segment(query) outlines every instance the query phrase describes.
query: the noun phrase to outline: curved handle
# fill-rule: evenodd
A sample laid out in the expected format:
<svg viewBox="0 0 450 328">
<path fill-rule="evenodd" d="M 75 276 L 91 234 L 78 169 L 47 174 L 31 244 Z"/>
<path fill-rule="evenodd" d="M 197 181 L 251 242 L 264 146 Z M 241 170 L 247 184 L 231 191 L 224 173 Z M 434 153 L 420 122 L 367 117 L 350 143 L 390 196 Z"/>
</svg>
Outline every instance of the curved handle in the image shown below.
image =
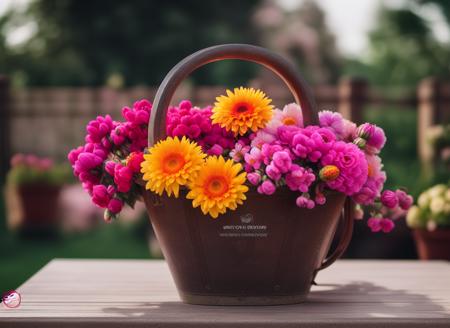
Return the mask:
<svg viewBox="0 0 450 328">
<path fill-rule="evenodd" d="M 203 49 L 187 57 L 178 63 L 166 76 L 158 89 L 156 94 L 148 128 L 148 137 L 149 147 L 166 135 L 166 113 L 174 93 L 181 82 L 191 73 L 196 69 L 206 64 L 217 61 L 228 59 L 236 59 L 254 62 L 262 65 L 268 68 L 278 75 L 287 85 L 294 96 L 296 101 L 302 108 L 305 124 L 313 124 L 317 122 L 316 107 L 307 84 L 297 71 L 296 68 L 282 57 L 264 48 L 245 44 L 224 44 Z"/>
<path fill-rule="evenodd" d="M 339 239 L 338 244 L 335 249 L 330 256 L 329 256 L 323 261 L 321 265 L 316 271 L 317 272 L 326 268 L 333 264 L 337 259 L 341 257 L 344 252 L 347 248 L 351 240 L 353 231 L 354 219 L 354 204 L 351 198 L 347 197 L 345 201 L 343 213 L 342 217 L 344 225 L 343 230 Z"/>
</svg>

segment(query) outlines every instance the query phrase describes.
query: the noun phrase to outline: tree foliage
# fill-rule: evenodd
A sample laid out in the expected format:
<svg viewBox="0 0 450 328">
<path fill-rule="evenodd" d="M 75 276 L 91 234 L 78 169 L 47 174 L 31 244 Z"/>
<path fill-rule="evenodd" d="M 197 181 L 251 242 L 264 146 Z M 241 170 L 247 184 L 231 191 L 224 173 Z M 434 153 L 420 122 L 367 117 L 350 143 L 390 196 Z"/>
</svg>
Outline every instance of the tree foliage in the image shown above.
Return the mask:
<svg viewBox="0 0 450 328">
<path fill-rule="evenodd" d="M 156 85 L 160 83 L 163 77 L 175 63 L 198 49 L 220 43 L 239 42 L 253 42 L 254 38 L 248 17 L 250 13 L 257 4 L 259 0 L 240 1 L 236 0 L 222 1 L 218 0 L 158 1 L 136 0 L 132 1 L 112 0 L 106 2 L 99 0 L 84 1 L 74 0 L 37 0 L 32 2 L 26 14 L 29 19 L 37 23 L 37 33 L 14 55 L 15 61 L 2 69 L 11 74 L 19 72 L 25 75 L 27 85 L 102 85 L 113 74 L 121 76 L 127 85 L 146 84 Z M 224 63 L 220 65 L 213 65 L 211 69 L 201 71 L 195 75 L 196 81 L 204 83 L 225 83 L 230 80 L 246 79 L 252 75 L 252 67 L 235 64 Z"/>
</svg>

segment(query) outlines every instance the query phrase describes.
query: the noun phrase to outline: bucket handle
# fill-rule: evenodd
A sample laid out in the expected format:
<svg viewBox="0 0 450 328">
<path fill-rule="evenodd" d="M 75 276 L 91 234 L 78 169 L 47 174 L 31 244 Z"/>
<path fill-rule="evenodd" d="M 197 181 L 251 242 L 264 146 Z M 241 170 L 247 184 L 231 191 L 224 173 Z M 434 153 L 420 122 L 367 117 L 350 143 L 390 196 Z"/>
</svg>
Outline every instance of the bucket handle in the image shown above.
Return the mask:
<svg viewBox="0 0 450 328">
<path fill-rule="evenodd" d="M 148 143 L 150 147 L 156 142 L 166 136 L 166 114 L 172 98 L 179 84 L 191 73 L 198 68 L 209 63 L 229 59 L 235 59 L 254 62 L 264 66 L 278 75 L 286 84 L 294 96 L 295 100 L 302 108 L 305 124 L 313 124 L 317 123 L 317 117 L 316 106 L 307 83 L 298 72 L 295 66 L 281 56 L 261 47 L 245 44 L 225 44 L 206 48 L 196 52 L 180 61 L 166 76 L 159 87 L 155 96 L 153 107 L 148 128 Z"/>
<path fill-rule="evenodd" d="M 347 248 L 351 240 L 353 231 L 354 219 L 354 203 L 349 196 L 345 201 L 342 215 L 341 215 L 343 223 L 342 231 L 339 237 L 338 243 L 334 251 L 323 261 L 321 265 L 316 271 L 317 272 L 324 269 L 328 267 L 341 257 Z"/>
</svg>

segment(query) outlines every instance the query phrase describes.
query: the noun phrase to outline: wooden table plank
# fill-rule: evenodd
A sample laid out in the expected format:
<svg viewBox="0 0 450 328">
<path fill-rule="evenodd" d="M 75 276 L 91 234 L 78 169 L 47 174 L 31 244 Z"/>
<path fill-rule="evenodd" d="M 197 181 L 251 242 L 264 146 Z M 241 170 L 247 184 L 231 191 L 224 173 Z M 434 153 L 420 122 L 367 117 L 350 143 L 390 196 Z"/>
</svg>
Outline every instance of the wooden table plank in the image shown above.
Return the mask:
<svg viewBox="0 0 450 328">
<path fill-rule="evenodd" d="M 396 327 L 450 326 L 450 263 L 444 262 L 339 260 L 335 265 L 319 274 L 317 280 L 320 286 L 313 286 L 309 299 L 306 303 L 296 305 L 255 307 L 228 307 L 187 305 L 180 302 L 165 261 L 135 260 L 70 260 L 58 259 L 51 262 L 18 289 L 22 296 L 22 303 L 19 309 L 7 309 L 2 306 L 0 310 L 0 327 L 144 327 L 199 327 L 203 326 L 228 327 L 355 327 L 365 326 Z"/>
</svg>

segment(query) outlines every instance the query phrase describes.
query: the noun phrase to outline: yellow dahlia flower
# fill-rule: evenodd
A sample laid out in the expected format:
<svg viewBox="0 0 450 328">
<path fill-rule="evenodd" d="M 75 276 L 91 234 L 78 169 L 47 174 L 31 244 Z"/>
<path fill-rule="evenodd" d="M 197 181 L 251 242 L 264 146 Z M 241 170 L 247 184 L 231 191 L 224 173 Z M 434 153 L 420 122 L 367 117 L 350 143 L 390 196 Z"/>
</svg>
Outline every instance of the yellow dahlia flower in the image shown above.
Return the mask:
<svg viewBox="0 0 450 328">
<path fill-rule="evenodd" d="M 256 90 L 252 88 L 234 88 L 234 92 L 227 90 L 227 96 L 222 95 L 216 98 L 217 102 L 212 110 L 212 122 L 217 124 L 229 131 L 233 131 L 235 135 L 243 135 L 250 130 L 254 132 L 261 128 L 265 127 L 272 117 L 273 113 L 273 106 L 269 104 L 273 101 L 267 97 L 261 90 Z"/>
<path fill-rule="evenodd" d="M 215 218 L 220 214 L 225 213 L 227 209 L 233 210 L 246 199 L 245 193 L 249 188 L 244 184 L 246 180 L 246 172 L 241 172 L 242 168 L 242 164 L 237 164 L 231 159 L 225 161 L 222 156 L 218 157 L 212 156 L 206 159 L 205 163 L 196 179 L 189 184 L 190 191 L 187 195 L 187 199 L 193 199 L 192 204 L 195 209 L 199 205 L 204 215 L 208 214 Z"/>
<path fill-rule="evenodd" d="M 176 198 L 179 194 L 179 187 L 187 184 L 195 178 L 202 167 L 204 163 L 205 154 L 202 151 L 200 146 L 184 137 L 180 140 L 177 136 L 176 138 L 169 137 L 164 140 L 159 142 L 149 149 L 149 154 L 144 154 L 144 160 L 141 164 L 141 171 L 143 174 L 143 179 L 146 183 L 145 188 L 160 195 L 165 190 L 170 197 L 172 192 Z"/>
</svg>

